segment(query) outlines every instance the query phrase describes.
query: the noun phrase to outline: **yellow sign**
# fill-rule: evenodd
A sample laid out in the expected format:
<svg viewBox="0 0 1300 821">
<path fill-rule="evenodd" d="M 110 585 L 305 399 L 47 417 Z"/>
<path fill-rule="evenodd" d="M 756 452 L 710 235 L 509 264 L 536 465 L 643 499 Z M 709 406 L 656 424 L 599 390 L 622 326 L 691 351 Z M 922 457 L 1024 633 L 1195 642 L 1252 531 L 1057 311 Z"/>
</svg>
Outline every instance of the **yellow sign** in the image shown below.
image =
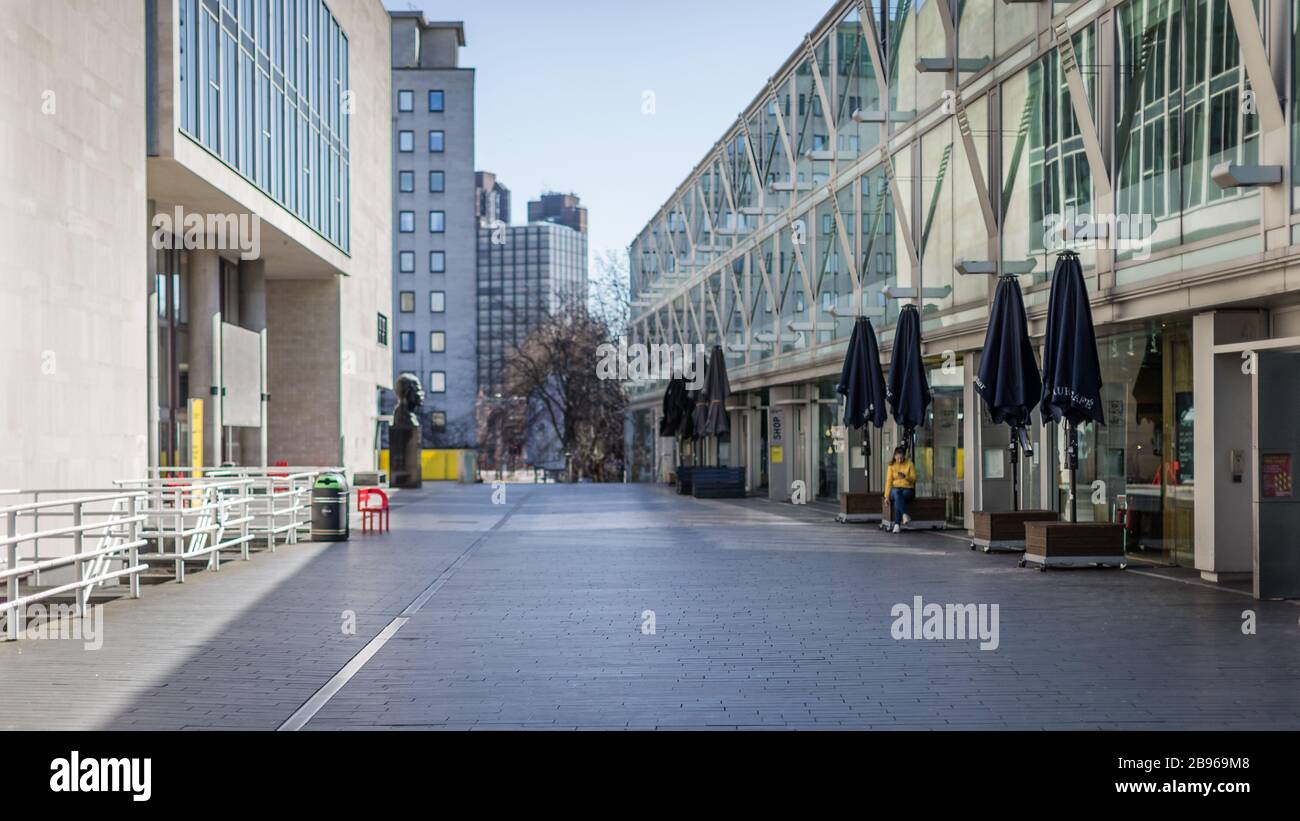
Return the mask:
<svg viewBox="0 0 1300 821">
<path fill-rule="evenodd" d="M 203 465 L 204 441 L 204 403 L 202 399 L 190 398 L 188 402 L 190 429 L 190 465 L 193 469 L 193 475 L 197 477 L 202 475 L 200 469 Z"/>
<path fill-rule="evenodd" d="M 770 451 L 770 462 L 773 464 L 779 464 L 783 462 L 783 446 L 779 445 L 772 445 Z"/>
</svg>

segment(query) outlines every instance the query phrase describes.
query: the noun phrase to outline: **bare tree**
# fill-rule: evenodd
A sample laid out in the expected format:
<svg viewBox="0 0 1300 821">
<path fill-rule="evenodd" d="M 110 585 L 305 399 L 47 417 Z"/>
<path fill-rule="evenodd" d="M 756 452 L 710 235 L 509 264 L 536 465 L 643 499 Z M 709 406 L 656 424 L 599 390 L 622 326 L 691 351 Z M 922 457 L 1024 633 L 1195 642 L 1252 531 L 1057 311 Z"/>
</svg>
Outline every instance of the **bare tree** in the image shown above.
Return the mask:
<svg viewBox="0 0 1300 821">
<path fill-rule="evenodd" d="M 569 480 L 617 481 L 622 479 L 623 455 L 623 415 L 627 404 L 622 385 L 617 379 L 602 379 L 598 366 L 609 345 L 617 346 L 617 330 L 609 324 L 608 314 L 594 312 L 589 304 L 572 298 L 536 323 L 524 342 L 509 354 L 505 368 L 507 393 L 529 399 L 530 424 L 538 420 L 551 430 L 567 456 Z"/>
</svg>

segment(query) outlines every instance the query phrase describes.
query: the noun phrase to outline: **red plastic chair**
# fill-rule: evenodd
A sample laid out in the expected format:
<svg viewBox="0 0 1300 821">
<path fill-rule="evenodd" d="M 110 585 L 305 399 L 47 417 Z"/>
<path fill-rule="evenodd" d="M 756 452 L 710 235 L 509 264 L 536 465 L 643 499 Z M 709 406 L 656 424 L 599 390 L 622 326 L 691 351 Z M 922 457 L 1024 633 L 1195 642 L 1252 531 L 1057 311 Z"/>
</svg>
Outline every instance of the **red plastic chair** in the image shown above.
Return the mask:
<svg viewBox="0 0 1300 821">
<path fill-rule="evenodd" d="M 383 490 L 376 488 L 363 488 L 357 490 L 357 510 L 362 516 L 362 532 L 368 532 L 373 526 L 377 532 L 389 531 L 389 498 Z"/>
</svg>

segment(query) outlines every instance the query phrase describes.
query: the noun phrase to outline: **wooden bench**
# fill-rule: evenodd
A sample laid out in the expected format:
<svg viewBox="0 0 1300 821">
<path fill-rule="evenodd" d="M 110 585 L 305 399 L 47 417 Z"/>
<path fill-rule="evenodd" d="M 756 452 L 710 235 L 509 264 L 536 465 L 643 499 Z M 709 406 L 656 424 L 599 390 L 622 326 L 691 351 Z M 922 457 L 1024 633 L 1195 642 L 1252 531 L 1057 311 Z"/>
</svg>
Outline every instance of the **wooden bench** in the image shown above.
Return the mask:
<svg viewBox="0 0 1300 821">
<path fill-rule="evenodd" d="M 746 494 L 744 472 L 744 468 L 716 467 L 694 468 L 691 473 L 692 495 L 696 498 L 744 498 Z"/>
<path fill-rule="evenodd" d="M 691 473 L 695 469 L 690 466 L 678 465 L 675 470 L 676 482 L 676 492 L 680 495 L 688 495 L 692 494 Z"/>
<path fill-rule="evenodd" d="M 840 495 L 840 508 L 835 520 L 842 523 L 857 522 L 877 522 L 881 521 L 882 501 L 881 494 L 876 492 L 845 492 Z"/>
<path fill-rule="evenodd" d="M 1082 523 L 1031 521 L 1025 523 L 1025 553 L 1019 563 L 1022 568 L 1029 563 L 1038 564 L 1041 571 L 1050 566 L 1127 566 L 1124 551 L 1124 530 L 1122 525 L 1109 523 Z"/>
<path fill-rule="evenodd" d="M 903 527 L 909 529 L 945 529 L 947 525 L 947 500 L 943 497 L 923 497 L 917 496 L 907 505 L 907 511 L 912 521 Z M 893 518 L 891 500 L 882 498 L 881 512 L 882 516 L 880 527 L 887 530 L 892 529 Z"/>
<path fill-rule="evenodd" d="M 1025 510 L 1021 511 L 973 511 L 974 524 L 970 549 L 974 551 L 978 547 L 987 553 L 997 550 L 1018 551 L 1025 550 L 1025 523 L 1032 521 L 1057 522 L 1058 516 L 1054 511 L 1040 510 Z"/>
</svg>

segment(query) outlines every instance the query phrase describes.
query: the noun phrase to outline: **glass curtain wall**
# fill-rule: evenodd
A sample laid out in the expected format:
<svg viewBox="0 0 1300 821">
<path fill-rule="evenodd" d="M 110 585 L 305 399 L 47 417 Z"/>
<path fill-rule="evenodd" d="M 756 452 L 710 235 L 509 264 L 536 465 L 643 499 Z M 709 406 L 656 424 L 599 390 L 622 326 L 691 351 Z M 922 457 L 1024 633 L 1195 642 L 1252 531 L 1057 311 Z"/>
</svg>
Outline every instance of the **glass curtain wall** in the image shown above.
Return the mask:
<svg viewBox="0 0 1300 821">
<path fill-rule="evenodd" d="M 348 76 L 348 39 L 326 5 L 318 0 L 286 0 L 282 3 L 178 0 L 178 127 L 342 250 L 349 250 L 349 131 L 344 99 L 350 92 Z"/>
</svg>

